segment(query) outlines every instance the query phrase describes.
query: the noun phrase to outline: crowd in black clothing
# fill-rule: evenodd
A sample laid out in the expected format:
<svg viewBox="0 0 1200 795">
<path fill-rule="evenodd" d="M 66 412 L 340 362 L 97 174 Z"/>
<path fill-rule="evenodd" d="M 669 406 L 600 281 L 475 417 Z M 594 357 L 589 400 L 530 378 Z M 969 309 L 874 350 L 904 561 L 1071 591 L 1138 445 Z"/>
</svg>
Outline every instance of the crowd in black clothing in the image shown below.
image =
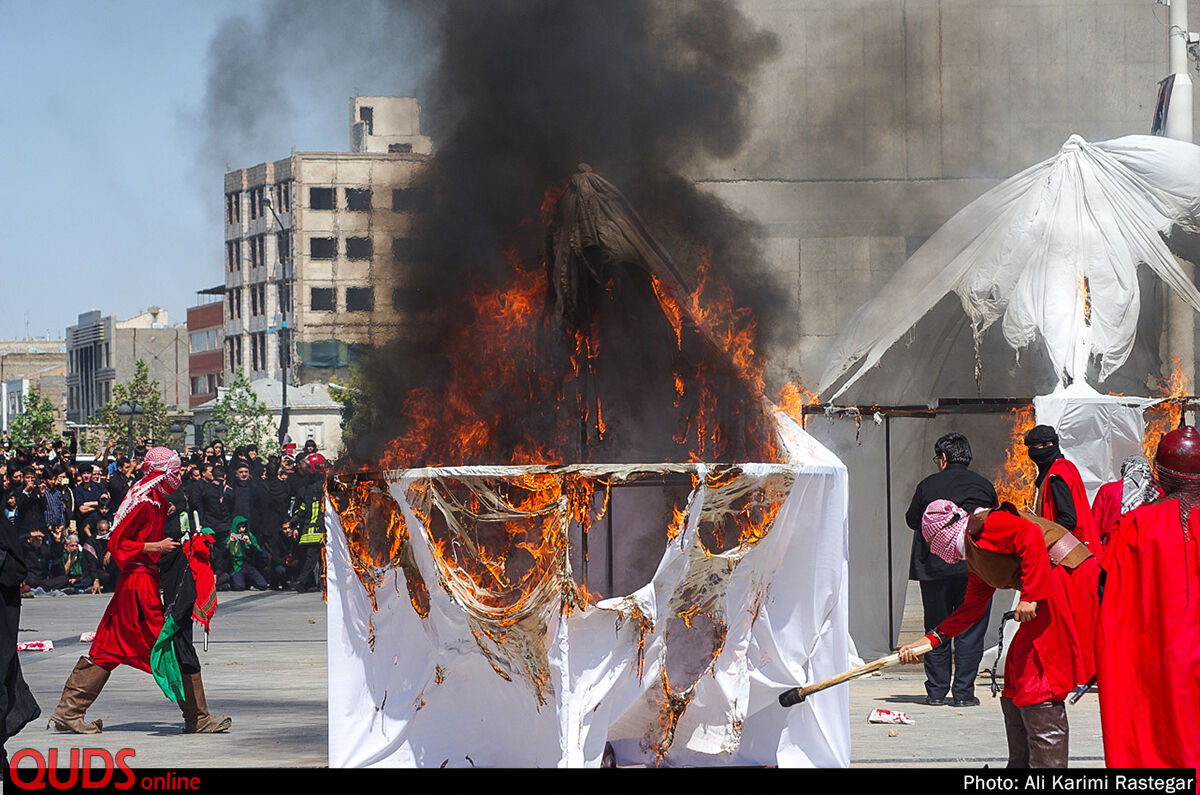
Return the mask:
<svg viewBox="0 0 1200 795">
<path fill-rule="evenodd" d="M 190 449 L 181 456 L 185 510 L 194 531 L 208 528 L 215 536 L 212 562 L 218 590 L 275 589 L 318 590 L 320 583 L 319 542 L 312 544 L 323 498 L 323 475 L 311 471 L 308 456 L 317 450 L 311 439 L 299 454 L 261 457 L 255 445 L 237 448 L 229 455 L 219 440 L 202 449 Z M 5 513 L 16 528 L 28 573 L 20 589 L 24 595 L 31 592 L 96 593 L 113 591 L 120 573 L 107 548 L 116 510 L 132 484 L 141 476 L 140 459 L 146 445 L 135 448 L 133 458 L 109 447 L 97 462 L 77 462 L 74 436 L 45 442 L 32 447 L 9 447 L 4 450 L 2 491 Z"/>
</svg>

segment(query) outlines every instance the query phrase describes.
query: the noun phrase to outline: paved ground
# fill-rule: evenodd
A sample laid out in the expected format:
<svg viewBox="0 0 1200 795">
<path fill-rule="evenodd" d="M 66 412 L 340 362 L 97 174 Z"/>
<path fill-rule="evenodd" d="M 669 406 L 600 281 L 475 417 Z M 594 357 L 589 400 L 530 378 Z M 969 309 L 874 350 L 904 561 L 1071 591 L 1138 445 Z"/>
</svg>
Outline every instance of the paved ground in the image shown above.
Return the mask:
<svg viewBox="0 0 1200 795">
<path fill-rule="evenodd" d="M 46 719 L 57 703 L 67 677 L 88 644 L 78 642 L 81 633 L 95 630 L 110 595 L 23 599 L 20 640 L 54 640 L 53 652 L 21 652 L 23 672 L 44 714 L 6 744 L 10 754 L 24 747 L 40 750 L 82 748 L 135 749 L 135 767 L 276 766 L 325 766 L 327 762 L 327 704 L 325 606 L 319 593 L 249 592 L 222 594 L 207 653 L 199 651 L 210 711 L 233 717 L 232 732 L 218 735 L 180 735 L 182 720 L 178 707 L 164 697 L 148 674 L 122 666 L 114 672 L 87 718 L 103 718 L 105 731 L 98 735 L 46 732 Z"/>
<path fill-rule="evenodd" d="M 134 748 L 137 767 L 272 766 L 318 767 L 327 765 L 325 610 L 320 594 L 268 593 L 223 594 L 208 652 L 200 652 L 211 710 L 234 717 L 232 733 L 206 736 L 180 736 L 181 718 L 177 707 L 163 697 L 148 675 L 121 666 L 113 675 L 88 717 L 104 719 L 105 732 L 89 736 L 46 732 L 45 719 L 54 708 L 68 674 L 88 645 L 77 642 L 81 633 L 94 630 L 108 600 L 108 595 L 26 599 L 23 604 L 21 640 L 53 639 L 54 651 L 21 653 L 24 673 L 45 714 L 8 744 L 10 754 L 25 746 L 46 753 L 51 748 Z M 981 679 L 977 691 L 982 706 L 964 709 L 925 706 L 922 667 L 905 665 L 850 683 L 851 759 L 855 767 L 999 767 L 1006 761 L 1006 745 L 998 699 L 991 698 L 986 679 Z M 1102 767 L 1103 759 L 1096 696 L 1090 695 L 1069 709 L 1072 766 Z M 915 585 L 911 586 L 900 642 L 916 638 L 921 624 L 919 598 Z M 916 725 L 875 725 L 867 723 L 867 715 L 876 707 L 907 712 Z"/>
<path fill-rule="evenodd" d="M 950 706 L 933 707 L 923 704 L 925 695 L 923 665 L 893 667 L 850 683 L 851 767 L 909 766 L 930 767 L 1003 767 L 1007 760 L 1007 748 L 999 699 L 991 696 L 989 676 L 983 672 L 977 681 L 976 695 L 982 703 L 979 707 L 957 709 Z M 1075 767 L 1103 767 L 1103 754 L 1097 696 L 1093 692 L 1067 708 L 1070 731 L 1070 766 Z M 920 596 L 916 583 L 910 583 L 900 635 L 901 645 L 923 635 Z M 914 725 L 868 724 L 867 717 L 874 708 L 904 711 L 915 721 Z M 988 629 L 988 640 L 994 637 L 996 628 Z"/>
</svg>

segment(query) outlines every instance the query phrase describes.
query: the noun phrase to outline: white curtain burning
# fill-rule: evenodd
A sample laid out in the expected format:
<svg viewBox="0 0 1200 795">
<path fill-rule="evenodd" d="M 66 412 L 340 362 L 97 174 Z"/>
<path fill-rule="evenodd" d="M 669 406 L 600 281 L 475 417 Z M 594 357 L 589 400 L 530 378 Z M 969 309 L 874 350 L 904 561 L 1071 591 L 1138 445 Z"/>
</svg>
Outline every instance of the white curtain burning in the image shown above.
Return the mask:
<svg viewBox="0 0 1200 795">
<path fill-rule="evenodd" d="M 778 706 L 779 692 L 833 675 L 847 668 L 847 473 L 840 461 L 784 415 L 777 413 L 787 464 L 743 464 L 722 474 L 705 464 L 563 468 L 618 481 L 639 471 L 660 470 L 695 475 L 677 534 L 659 528 L 660 544 L 642 553 L 659 561 L 650 582 L 624 596 L 569 608 L 565 599 L 572 557 L 562 553 L 556 586 L 547 579 L 529 590 L 509 624 L 489 624 L 486 607 L 477 605 L 425 524 L 436 511 L 445 517 L 453 544 L 471 541 L 456 525 L 464 503 L 454 501 L 449 482 L 476 495 L 471 504 L 493 512 L 501 503 L 488 497 L 489 485 L 522 476 L 523 468 L 491 466 L 392 472 L 387 485 L 402 514 L 411 553 L 405 563 L 374 572 L 376 608 L 353 566 L 351 545 L 333 504 L 326 504 L 329 696 L 329 760 L 331 767 L 597 766 L 609 741 L 624 761 L 669 765 L 764 765 L 836 767 L 849 765 L 848 695 L 845 686 L 825 691 L 788 710 Z M 702 529 L 767 501 L 779 506 L 765 531 L 717 553 L 705 547 Z M 418 572 L 429 589 L 423 617 L 411 597 L 405 571 Z M 566 510 L 539 513 L 548 526 L 567 528 Z"/>
</svg>

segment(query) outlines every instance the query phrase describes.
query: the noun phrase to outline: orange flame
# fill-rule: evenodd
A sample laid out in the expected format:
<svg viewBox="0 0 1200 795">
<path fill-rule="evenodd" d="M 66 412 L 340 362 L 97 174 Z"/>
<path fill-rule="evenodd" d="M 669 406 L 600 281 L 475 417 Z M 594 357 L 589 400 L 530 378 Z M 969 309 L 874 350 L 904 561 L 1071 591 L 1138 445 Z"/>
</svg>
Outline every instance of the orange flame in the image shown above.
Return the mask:
<svg viewBox="0 0 1200 795">
<path fill-rule="evenodd" d="M 1030 406 L 1011 410 L 1013 423 L 1006 452 L 1006 460 L 993 479 L 998 498 L 1002 502 L 1010 502 L 1019 507 L 1031 502 L 1036 489 L 1037 467 L 1029 457 L 1024 444 L 1025 433 L 1035 426 L 1034 408 Z"/>
<path fill-rule="evenodd" d="M 1191 388 L 1190 379 L 1184 374 L 1180 360 L 1177 358 L 1173 360 L 1173 369 L 1167 377 L 1158 379 L 1158 396 L 1172 399 L 1146 409 L 1144 413 L 1146 428 L 1143 447 L 1148 460 L 1153 461 L 1162 436 L 1180 425 L 1184 407 L 1183 402 L 1177 399 L 1187 395 Z"/>
<path fill-rule="evenodd" d="M 819 395 L 805 389 L 802 383 L 788 382 L 781 388 L 776 403 L 784 413 L 803 427 L 805 422 L 804 413 L 804 407 L 811 405 L 820 405 Z"/>
</svg>

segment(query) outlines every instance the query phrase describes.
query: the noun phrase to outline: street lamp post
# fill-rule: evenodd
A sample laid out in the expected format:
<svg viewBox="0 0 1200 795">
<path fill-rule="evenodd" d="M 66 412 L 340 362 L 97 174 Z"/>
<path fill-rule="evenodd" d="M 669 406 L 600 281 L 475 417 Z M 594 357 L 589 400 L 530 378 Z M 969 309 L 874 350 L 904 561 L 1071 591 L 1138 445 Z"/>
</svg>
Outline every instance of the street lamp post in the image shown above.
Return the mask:
<svg viewBox="0 0 1200 795">
<path fill-rule="evenodd" d="M 288 264 L 292 259 L 292 245 L 288 246 L 288 260 L 279 255 L 278 236 L 276 246 L 281 278 L 278 285 L 278 296 L 281 320 L 280 331 L 280 364 L 282 372 L 281 411 L 278 435 L 279 444 L 282 449 L 288 436 L 289 414 L 287 400 L 287 393 L 290 358 L 290 347 L 288 317 L 291 298 L 288 279 L 290 274 Z M 284 226 L 268 195 L 263 195 L 262 202 L 270 211 L 280 232 L 286 231 Z"/>
<path fill-rule="evenodd" d="M 128 444 L 126 454 L 132 460 L 134 451 L 134 439 L 133 428 L 134 418 L 142 416 L 145 412 L 145 408 L 141 405 L 133 401 L 129 401 L 121 404 L 117 410 L 118 415 L 127 418 L 128 436 Z"/>
</svg>

